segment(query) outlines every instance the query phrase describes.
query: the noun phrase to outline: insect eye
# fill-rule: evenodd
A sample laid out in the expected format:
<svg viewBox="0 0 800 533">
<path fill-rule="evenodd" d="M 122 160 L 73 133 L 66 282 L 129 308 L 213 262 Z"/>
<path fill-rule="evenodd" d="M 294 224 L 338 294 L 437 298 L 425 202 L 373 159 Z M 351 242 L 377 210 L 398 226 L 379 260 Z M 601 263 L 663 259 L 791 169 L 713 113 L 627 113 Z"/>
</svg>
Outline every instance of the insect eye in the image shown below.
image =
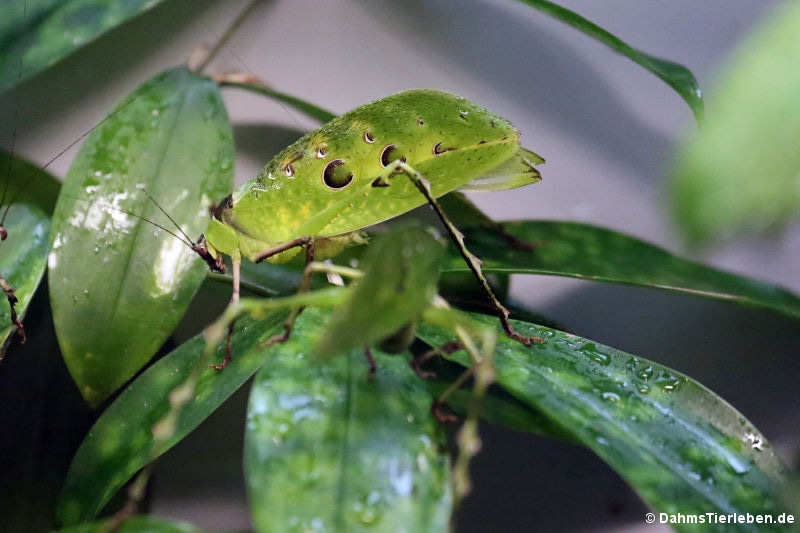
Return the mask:
<svg viewBox="0 0 800 533">
<path fill-rule="evenodd" d="M 353 173 L 349 171 L 343 160 L 339 159 L 331 161 L 327 164 L 323 172 L 323 181 L 327 187 L 335 189 L 340 189 L 350 184 L 353 178 Z"/>
<path fill-rule="evenodd" d="M 405 155 L 404 157 L 401 151 L 394 145 L 387 145 L 383 150 L 380 157 L 381 164 L 385 167 L 397 160 L 406 161 Z"/>
</svg>

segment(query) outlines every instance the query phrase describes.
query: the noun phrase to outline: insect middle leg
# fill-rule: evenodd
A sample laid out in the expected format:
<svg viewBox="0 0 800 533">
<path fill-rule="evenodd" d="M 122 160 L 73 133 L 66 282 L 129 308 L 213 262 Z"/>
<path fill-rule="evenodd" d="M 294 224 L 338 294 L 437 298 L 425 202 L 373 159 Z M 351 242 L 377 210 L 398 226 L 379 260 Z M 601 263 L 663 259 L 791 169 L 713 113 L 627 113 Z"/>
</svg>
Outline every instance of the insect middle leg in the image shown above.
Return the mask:
<svg viewBox="0 0 800 533">
<path fill-rule="evenodd" d="M 305 265 L 302 277 L 298 288 L 297 293 L 307 292 L 310 288 L 313 271 L 311 266 L 314 261 L 314 237 L 302 237 L 300 246 L 303 246 L 305 250 Z M 286 342 L 290 337 L 295 321 L 306 307 L 299 307 L 292 310 L 284 325 L 284 333 L 275 335 L 263 343 L 261 347 L 267 347 L 279 343 Z"/>
<path fill-rule="evenodd" d="M 442 223 L 445 227 L 466 263 L 480 284 L 496 313 L 507 336 L 528 346 L 534 343 L 545 343 L 544 339 L 534 336 L 528 336 L 521 334 L 515 330 L 509 319 L 510 312 L 499 300 L 495 295 L 481 269 L 481 260 L 466 248 L 464 236 L 449 219 L 439 203 L 433 195 L 429 181 L 419 172 L 402 160 L 397 160 L 386 168 L 391 168 L 391 174 L 405 174 L 425 197 L 428 202 L 433 208 Z"/>
<path fill-rule="evenodd" d="M 11 321 L 17 328 L 16 332 L 21 338 L 23 345 L 26 341 L 26 334 L 22 323 L 18 317 L 15 306 L 18 301 L 13 288 L 8 284 L 4 278 L 0 277 L 0 286 L 5 294 L 9 304 Z"/>
</svg>

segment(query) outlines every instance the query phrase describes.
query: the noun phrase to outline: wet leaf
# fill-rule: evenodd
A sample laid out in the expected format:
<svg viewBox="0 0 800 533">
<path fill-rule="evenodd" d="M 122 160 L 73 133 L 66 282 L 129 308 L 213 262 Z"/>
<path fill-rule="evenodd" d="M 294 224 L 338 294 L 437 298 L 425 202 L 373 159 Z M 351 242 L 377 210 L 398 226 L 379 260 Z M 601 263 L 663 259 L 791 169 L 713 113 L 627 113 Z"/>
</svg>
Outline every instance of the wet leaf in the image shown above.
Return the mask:
<svg viewBox="0 0 800 533">
<path fill-rule="evenodd" d="M 357 347 L 370 346 L 393 334 L 408 324 L 418 319 L 435 294 L 441 260 L 445 249 L 442 243 L 424 228 L 416 225 L 406 225 L 377 236 L 367 249 L 362 262 L 364 277 L 356 282 L 347 302 L 332 317 L 329 325 L 317 346 L 316 353 L 322 356 L 328 356 Z"/>
<path fill-rule="evenodd" d="M 117 491 L 140 469 L 169 449 L 192 431 L 245 382 L 261 365 L 271 361 L 271 350 L 261 349 L 260 344 L 279 331 L 286 314 L 270 314 L 262 320 L 255 321 L 248 317 L 240 318 L 233 342 L 233 360 L 221 373 L 209 368 L 203 373 L 197 385 L 194 400 L 188 403 L 181 412 L 174 435 L 167 441 L 155 448 L 152 427 L 169 411 L 169 392 L 184 381 L 203 358 L 204 340 L 199 334 L 155 363 L 129 385 L 103 413 L 83 441 L 72 462 L 61 494 L 56 517 L 63 524 L 69 525 L 93 518 Z M 220 346 L 215 355 L 220 361 L 224 355 L 224 347 Z"/>
<path fill-rule="evenodd" d="M 770 445 L 752 424 L 726 402 L 691 378 L 656 363 L 573 335 L 523 322 L 513 321 L 519 333 L 546 338 L 546 343 L 527 347 L 504 336 L 495 317 L 472 315 L 477 319 L 497 328 L 499 338 L 494 358 L 497 370 L 496 382 L 512 395 L 555 421 L 616 470 L 650 506 L 662 512 L 691 514 L 722 513 L 780 514 L 779 498 L 784 482 L 783 468 Z M 420 327 L 420 337 L 433 347 L 451 340 L 451 334 L 423 323 Z M 463 351 L 449 357 L 467 365 L 470 359 Z M 676 527 L 683 531 L 705 531 L 689 524 Z"/>
<path fill-rule="evenodd" d="M 800 41 L 800 3 L 788 2 L 769 15 L 740 46 L 709 101 L 709 111 L 700 130 L 690 136 L 681 148 L 673 175 L 672 192 L 674 217 L 688 239 L 694 243 L 729 238 L 738 233 L 754 233 L 777 228 L 800 216 L 800 151 L 797 146 L 800 135 Z"/>
<path fill-rule="evenodd" d="M 7 89 L 52 65 L 106 32 L 158 4 L 162 0 L 25 0 L 21 1 L 7 1 L 3 3 L 3 17 L 0 21 L 0 91 Z"/>
<path fill-rule="evenodd" d="M 201 531 L 186 523 L 171 521 L 150 516 L 134 516 L 124 521 L 118 528 L 113 530 L 116 533 L 201 533 Z M 74 526 L 58 530 L 58 533 L 109 533 L 110 529 L 113 525 L 113 520 L 106 520 Z"/>
<path fill-rule="evenodd" d="M 618 232 L 579 223 L 547 221 L 519 221 L 502 223 L 510 235 L 538 246 L 532 251 L 515 248 L 490 228 L 472 228 L 465 231 L 470 249 L 484 261 L 483 272 L 542 274 L 635 285 L 676 291 L 764 308 L 800 318 L 800 298 L 789 291 L 776 286 L 702 265 L 673 255 L 661 248 Z M 467 267 L 457 252 L 450 249 L 443 271 L 465 271 Z"/>
<path fill-rule="evenodd" d="M 432 397 L 425 385 L 411 372 L 405 357 L 374 352 L 378 365 L 376 375 L 369 376 L 363 350 L 356 349 L 318 363 L 310 339 L 317 337 L 328 314 L 311 309 L 304 311 L 290 340 L 279 347 L 257 376 L 252 389 L 248 411 L 245 452 L 245 471 L 254 523 L 258 531 L 400 532 L 446 532 L 451 508 L 448 456 L 440 451 L 444 441 L 442 433 L 429 413 Z"/>
<path fill-rule="evenodd" d="M 703 105 L 702 94 L 696 79 L 690 70 L 679 64 L 647 54 L 631 46 L 619 38 L 576 13 L 546 0 L 520 0 L 528 5 L 553 17 L 597 40 L 621 55 L 625 56 L 661 79 L 671 87 L 682 97 L 692 110 L 696 118 L 700 118 L 703 113 Z"/>
<path fill-rule="evenodd" d="M 216 84 L 181 67 L 156 76 L 131 94 L 89 137 L 70 167 L 53 218 L 53 242 L 49 262 L 49 286 L 56 330 L 65 361 L 85 399 L 96 406 L 147 362 L 175 327 L 205 276 L 206 266 L 183 242 L 143 221 L 136 214 L 169 226 L 170 222 L 152 204 L 145 193 L 150 193 L 193 239 L 200 235 L 208 224 L 208 206 L 228 193 L 232 185 L 233 143 L 231 129 Z"/>
<path fill-rule="evenodd" d="M 5 152 L 0 152 L 0 164 L 5 178 L 0 184 L 0 218 L 10 205 L 4 225 L 8 235 L 6 240 L 0 243 L 0 274 L 14 290 L 18 301 L 15 307 L 18 316 L 22 319 L 31 300 L 41 281 L 45 269 L 49 242 L 50 218 L 59 187 L 58 183 L 52 176 L 26 161 Z M 11 323 L 10 308 L 4 294 L 0 292 L 0 362 L 16 328 Z"/>
</svg>

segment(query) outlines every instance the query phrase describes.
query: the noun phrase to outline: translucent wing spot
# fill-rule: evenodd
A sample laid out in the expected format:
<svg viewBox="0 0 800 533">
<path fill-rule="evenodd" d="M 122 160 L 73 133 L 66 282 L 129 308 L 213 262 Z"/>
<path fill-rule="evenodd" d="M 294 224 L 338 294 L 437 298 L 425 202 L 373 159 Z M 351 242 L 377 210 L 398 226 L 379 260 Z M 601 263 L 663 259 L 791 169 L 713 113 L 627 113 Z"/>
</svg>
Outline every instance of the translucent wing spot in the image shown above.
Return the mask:
<svg viewBox="0 0 800 533">
<path fill-rule="evenodd" d="M 390 184 L 383 179 L 383 177 L 379 177 L 375 179 L 374 179 L 372 183 L 371 184 L 372 187 L 388 187 Z"/>
<path fill-rule="evenodd" d="M 318 146 L 316 149 L 316 157 L 322 159 L 327 155 L 327 148 L 323 146 Z"/>
<path fill-rule="evenodd" d="M 394 161 L 399 160 L 406 162 L 406 158 L 402 155 L 400 151 L 395 145 L 392 144 L 385 146 L 381 153 L 380 159 L 382 166 L 386 167 Z"/>
<path fill-rule="evenodd" d="M 293 177 L 295 172 L 293 167 L 293 163 L 299 160 L 303 157 L 303 153 L 296 153 L 290 160 L 286 162 L 282 169 L 287 177 Z"/>
<path fill-rule="evenodd" d="M 420 117 L 417 118 L 417 123 L 419 126 L 423 126 L 424 124 L 424 120 Z"/>
<path fill-rule="evenodd" d="M 466 121 L 468 112 L 464 111 L 459 111 L 459 116 L 462 120 Z"/>
<path fill-rule="evenodd" d="M 375 142 L 375 139 L 373 135 L 369 131 L 365 131 L 363 138 L 365 142 L 371 144 Z"/>
<path fill-rule="evenodd" d="M 323 171 L 322 179 L 325 185 L 333 189 L 340 189 L 350 184 L 353 179 L 353 173 L 349 171 L 343 160 L 337 159 L 328 163 Z"/>
<path fill-rule="evenodd" d="M 457 149 L 454 147 L 448 147 L 446 148 L 442 147 L 443 142 L 439 142 L 434 145 L 433 150 L 433 154 L 436 155 L 440 155 L 447 152 L 452 151 Z"/>
</svg>

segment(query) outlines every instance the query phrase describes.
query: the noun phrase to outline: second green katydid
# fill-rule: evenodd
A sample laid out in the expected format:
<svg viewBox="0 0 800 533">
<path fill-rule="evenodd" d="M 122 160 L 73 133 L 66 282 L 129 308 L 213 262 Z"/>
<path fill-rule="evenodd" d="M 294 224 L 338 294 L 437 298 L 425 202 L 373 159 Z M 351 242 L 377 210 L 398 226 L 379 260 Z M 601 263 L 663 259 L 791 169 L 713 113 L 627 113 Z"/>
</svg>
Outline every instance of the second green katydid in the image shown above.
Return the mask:
<svg viewBox="0 0 800 533">
<path fill-rule="evenodd" d="M 407 212 L 427 202 L 431 202 L 493 303 L 508 334 L 526 344 L 538 340 L 517 334 L 508 321 L 508 312 L 494 296 L 480 270 L 480 261 L 465 248 L 461 234 L 448 220 L 434 199 L 456 189 L 500 190 L 537 182 L 541 178 L 535 167 L 544 159 L 520 146 L 520 133 L 506 120 L 464 98 L 432 90 L 408 90 L 357 108 L 304 136 L 275 156 L 256 177 L 252 178 L 218 204 L 206 233 L 193 246 L 213 270 L 224 271 L 223 254 L 231 257 L 233 272 L 233 303 L 239 299 L 240 260 L 283 262 L 305 247 L 308 255 L 329 256 L 358 239 L 359 230 Z M 289 321 L 284 339 L 291 329 Z"/>
</svg>

